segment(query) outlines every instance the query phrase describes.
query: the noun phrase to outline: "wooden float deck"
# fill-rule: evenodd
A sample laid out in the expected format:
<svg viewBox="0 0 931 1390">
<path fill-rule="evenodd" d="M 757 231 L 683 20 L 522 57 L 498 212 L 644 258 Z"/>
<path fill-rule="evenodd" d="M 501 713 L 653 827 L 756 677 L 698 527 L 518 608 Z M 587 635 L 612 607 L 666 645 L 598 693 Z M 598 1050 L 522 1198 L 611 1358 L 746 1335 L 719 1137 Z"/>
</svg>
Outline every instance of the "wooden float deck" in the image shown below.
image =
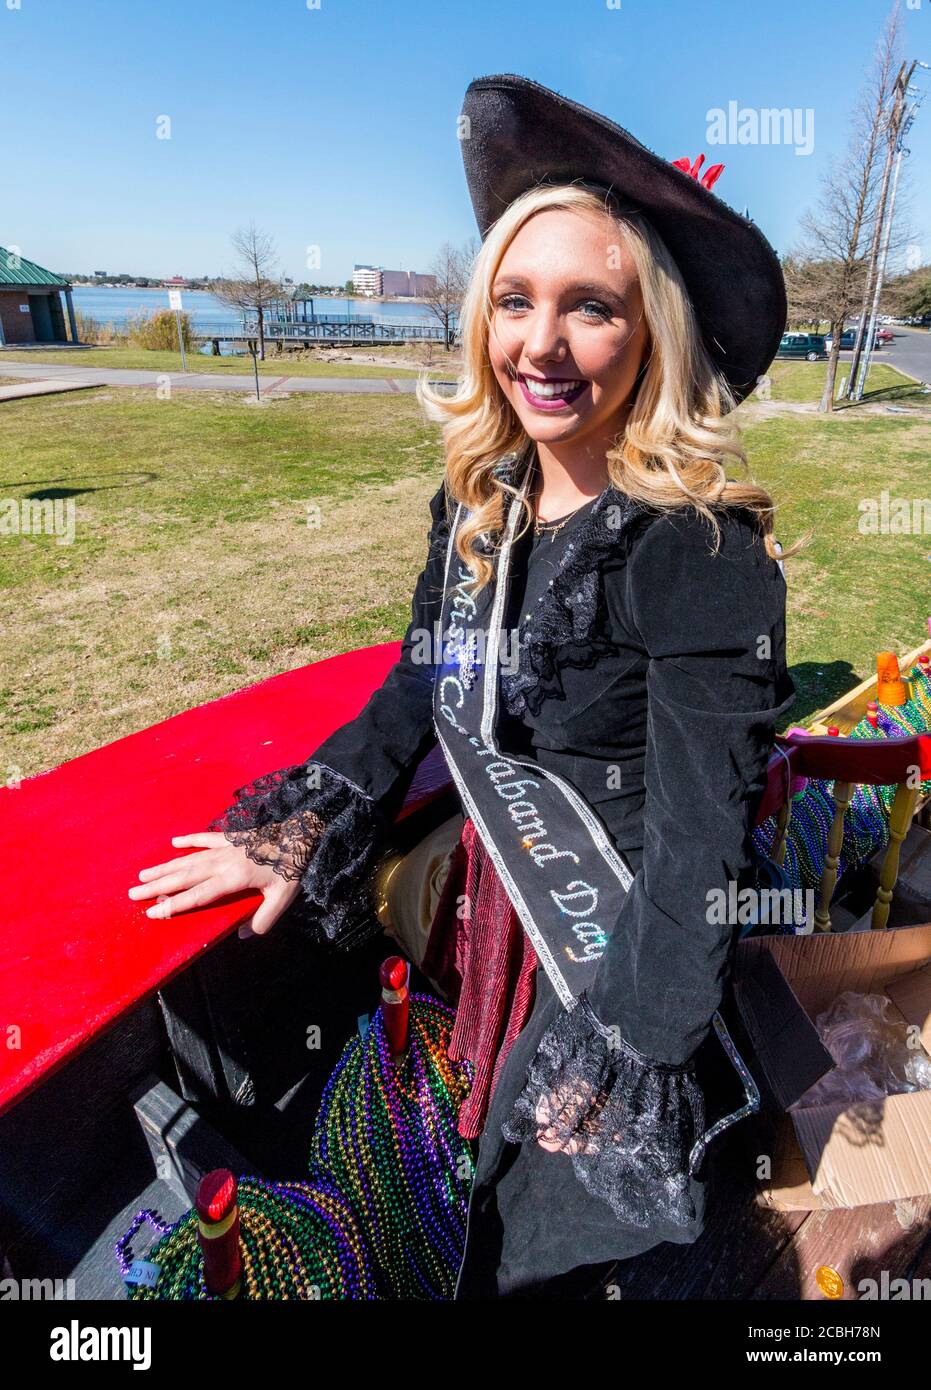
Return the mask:
<svg viewBox="0 0 931 1390">
<path fill-rule="evenodd" d="M 815 1276 L 823 1265 L 837 1271 L 843 1281 L 843 1300 L 856 1301 L 861 1297 L 860 1280 L 931 1278 L 931 1195 L 834 1210 L 776 1210 L 766 1202 L 754 1177 L 760 1155 L 771 1153 L 774 1140 L 772 1102 L 763 1083 L 764 1109 L 717 1138 L 711 1201 L 703 1234 L 691 1247 L 664 1243 L 633 1260 L 622 1262 L 610 1279 L 616 1290 L 611 1296 L 627 1300 L 748 1300 L 825 1301 Z M 740 1048 L 760 1084 L 760 1068 L 747 1048 Z"/>
</svg>

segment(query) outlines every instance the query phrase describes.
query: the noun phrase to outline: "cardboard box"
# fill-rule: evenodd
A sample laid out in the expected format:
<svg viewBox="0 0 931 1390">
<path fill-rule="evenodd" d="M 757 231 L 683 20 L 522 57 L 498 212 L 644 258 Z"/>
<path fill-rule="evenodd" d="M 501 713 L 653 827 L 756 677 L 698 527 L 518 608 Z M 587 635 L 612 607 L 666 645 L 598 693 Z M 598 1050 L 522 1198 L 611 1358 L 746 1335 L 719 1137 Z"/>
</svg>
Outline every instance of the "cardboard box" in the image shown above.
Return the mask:
<svg viewBox="0 0 931 1390">
<path fill-rule="evenodd" d="M 771 1182 L 760 1191 L 764 1201 L 782 1211 L 845 1208 L 931 1194 L 931 1090 L 888 1095 L 882 1103 L 836 1104 L 789 1111 L 789 1107 L 835 1064 L 818 1036 L 814 1020 L 844 991 L 887 994 L 905 1021 L 918 1027 L 923 1048 L 931 1055 L 931 923 L 872 932 L 746 938 L 738 943 L 734 976 L 734 997 L 766 1080 L 780 1109 Z"/>
</svg>

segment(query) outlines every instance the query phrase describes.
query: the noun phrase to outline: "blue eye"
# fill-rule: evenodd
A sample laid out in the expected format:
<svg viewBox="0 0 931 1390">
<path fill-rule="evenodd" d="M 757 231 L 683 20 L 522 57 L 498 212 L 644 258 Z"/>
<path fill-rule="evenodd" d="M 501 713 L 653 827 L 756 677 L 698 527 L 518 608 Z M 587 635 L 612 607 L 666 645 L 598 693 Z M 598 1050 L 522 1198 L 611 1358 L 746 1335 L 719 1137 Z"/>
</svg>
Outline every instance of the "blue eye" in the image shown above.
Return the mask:
<svg viewBox="0 0 931 1390">
<path fill-rule="evenodd" d="M 608 321 L 611 317 L 611 312 L 609 308 L 600 301 L 585 301 L 580 307 L 594 310 L 594 316 L 603 321 Z M 586 315 L 588 318 L 592 315 Z"/>
<path fill-rule="evenodd" d="M 586 299 L 577 305 L 577 309 L 582 316 L 593 322 L 608 322 L 611 317 L 611 310 L 598 299 Z M 503 309 L 505 314 L 520 314 L 532 307 L 526 295 L 502 295 L 495 305 L 496 309 Z"/>
<path fill-rule="evenodd" d="M 522 300 L 525 297 L 514 294 L 502 297 L 498 302 L 498 307 L 503 309 L 507 312 L 513 312 L 512 300 Z"/>
</svg>

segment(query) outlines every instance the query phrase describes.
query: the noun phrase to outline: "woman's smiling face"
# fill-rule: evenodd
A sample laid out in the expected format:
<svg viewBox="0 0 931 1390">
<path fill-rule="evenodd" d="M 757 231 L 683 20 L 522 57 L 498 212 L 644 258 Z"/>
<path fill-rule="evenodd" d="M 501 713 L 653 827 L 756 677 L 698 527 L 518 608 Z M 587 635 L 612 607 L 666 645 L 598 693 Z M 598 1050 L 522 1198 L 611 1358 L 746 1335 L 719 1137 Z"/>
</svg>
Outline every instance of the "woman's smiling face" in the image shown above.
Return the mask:
<svg viewBox="0 0 931 1390">
<path fill-rule="evenodd" d="M 553 444 L 598 440 L 608 446 L 620 431 L 649 336 L 644 318 L 639 279 L 634 260 L 609 217 L 552 209 L 534 214 L 517 233 L 502 258 L 492 284 L 492 308 L 488 355 L 499 384 L 532 441 Z"/>
</svg>

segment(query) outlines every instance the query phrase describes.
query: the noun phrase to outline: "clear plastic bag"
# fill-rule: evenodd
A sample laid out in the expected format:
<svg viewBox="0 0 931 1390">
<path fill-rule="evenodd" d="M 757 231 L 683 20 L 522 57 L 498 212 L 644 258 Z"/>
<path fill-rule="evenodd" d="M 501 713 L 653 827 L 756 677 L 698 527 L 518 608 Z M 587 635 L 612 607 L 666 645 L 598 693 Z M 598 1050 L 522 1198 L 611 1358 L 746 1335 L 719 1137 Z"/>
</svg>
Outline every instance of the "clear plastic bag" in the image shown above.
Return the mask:
<svg viewBox="0 0 931 1390">
<path fill-rule="evenodd" d="M 816 1025 L 820 1038 L 835 1061 L 835 1067 L 805 1092 L 791 1108 L 802 1109 L 837 1103 L 851 1104 L 883 1100 L 886 1095 L 931 1088 L 931 1059 L 915 1039 L 914 1032 L 899 1015 L 886 995 L 846 991 L 838 996 L 829 1009 L 817 1016 Z"/>
</svg>

